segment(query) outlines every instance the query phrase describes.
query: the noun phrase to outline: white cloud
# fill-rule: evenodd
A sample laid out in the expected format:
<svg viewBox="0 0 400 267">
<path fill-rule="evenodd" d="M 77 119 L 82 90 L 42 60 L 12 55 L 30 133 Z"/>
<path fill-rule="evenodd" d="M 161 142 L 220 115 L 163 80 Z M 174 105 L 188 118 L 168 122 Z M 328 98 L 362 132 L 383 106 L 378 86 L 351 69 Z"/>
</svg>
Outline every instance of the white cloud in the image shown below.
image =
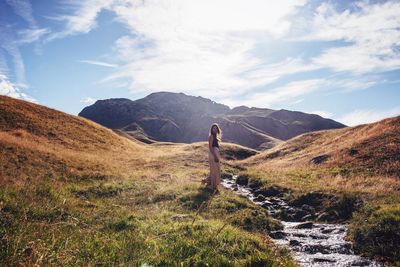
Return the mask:
<svg viewBox="0 0 400 267">
<path fill-rule="evenodd" d="M 0 95 L 4 95 L 29 101 L 33 102 L 37 102 L 36 100 L 29 96 L 24 93 L 22 93 L 20 89 L 14 84 L 10 81 L 6 75 L 2 73 L 0 73 Z"/>
<path fill-rule="evenodd" d="M 316 114 L 322 117 L 327 118 L 331 118 L 335 115 L 333 113 L 326 111 L 318 110 L 314 110 L 316 111 L 306 112 L 312 114 Z"/>
<path fill-rule="evenodd" d="M 94 104 L 97 100 L 97 99 L 91 97 L 87 97 L 85 98 L 80 100 L 80 102 L 86 104 L 90 105 Z"/>
<path fill-rule="evenodd" d="M 240 0 L 199 1 L 195 0 L 129 1 L 81 1 L 74 5 L 76 9 L 73 15 L 66 15 L 59 18 L 66 21 L 66 29 L 62 32 L 53 34 L 49 39 L 80 33 L 87 33 L 95 27 L 97 15 L 104 9 L 114 12 L 117 20 L 131 30 L 132 35 L 123 36 L 116 41 L 114 51 L 122 64 L 112 73 L 103 79 L 103 83 L 121 79 L 130 81 L 130 89 L 137 91 L 148 92 L 156 90 L 179 91 L 206 96 L 221 97 L 249 90 L 253 87 L 274 81 L 287 72 L 307 71 L 313 68 L 305 64 L 299 59 L 289 59 L 279 64 L 272 65 L 253 53 L 259 37 L 280 38 L 288 32 L 291 26 L 290 16 L 296 13 L 298 8 L 305 4 L 307 0 L 285 0 L 275 4 L 261 0 L 255 0 L 250 6 L 248 1 Z"/>
<path fill-rule="evenodd" d="M 26 21 L 28 22 L 31 27 L 36 27 L 36 22 L 33 16 L 32 8 L 31 4 L 29 0 L 6 0 L 6 3 L 11 6 L 15 13 L 20 16 Z"/>
<path fill-rule="evenodd" d="M 316 65 L 305 63 L 299 58 L 288 58 L 278 63 L 268 64 L 263 64 L 256 67 L 251 70 L 251 71 L 243 73 L 241 76 L 245 78 L 247 81 L 251 81 L 253 86 L 263 85 L 271 83 L 276 81 L 283 76 L 286 75 L 310 71 L 315 70 L 318 68 Z"/>
<path fill-rule="evenodd" d="M 283 86 L 272 89 L 265 92 L 254 93 L 250 94 L 246 97 L 240 98 L 241 99 L 235 98 L 229 99 L 223 102 L 233 106 L 240 105 L 244 105 L 258 107 L 273 107 L 275 104 L 284 102 L 285 101 L 290 101 L 295 100 L 299 97 L 310 93 L 322 88 L 327 82 L 326 80 L 322 79 L 313 79 L 309 80 L 306 80 L 291 82 Z"/>
<path fill-rule="evenodd" d="M 132 1 L 92 0 L 69 5 L 76 10 L 72 15 L 63 15 L 60 19 L 67 21 L 65 31 L 56 34 L 56 38 L 79 33 L 87 33 L 95 27 L 98 14 L 105 9 L 114 12 L 117 20 L 129 28 L 133 34 L 121 37 L 115 43 L 114 51 L 122 64 L 101 81 L 106 82 L 122 79 L 129 80 L 131 89 L 137 92 L 146 92 L 158 90 L 173 91 L 181 91 L 219 98 L 235 94 L 241 94 L 255 87 L 271 83 L 285 75 L 316 70 L 327 66 L 337 71 L 352 71 L 357 74 L 379 69 L 386 69 L 397 66 L 397 58 L 380 57 L 384 55 L 389 56 L 394 40 L 398 40 L 398 17 L 393 16 L 400 5 L 393 2 L 372 5 L 362 4 L 353 12 L 347 11 L 339 12 L 332 5 L 324 3 L 318 8 L 311 26 L 311 33 L 301 38 L 303 40 L 321 40 L 325 41 L 340 40 L 350 42 L 349 46 L 331 48 L 314 58 L 311 63 L 306 63 L 300 58 L 291 58 L 272 64 L 254 53 L 254 48 L 258 44 L 261 34 L 276 38 L 284 37 L 291 30 L 292 16 L 306 1 L 296 1 L 288 0 L 275 4 L 259 0 L 249 5 L 247 1 L 238 0 L 202 1 L 176 0 L 150 1 Z M 348 90 L 364 89 L 374 85 L 377 81 L 366 81 L 363 77 L 356 80 L 342 80 L 339 86 Z M 376 16 L 380 19 L 373 28 L 369 26 Z M 373 54 L 379 50 L 381 54 Z M 98 65 L 108 66 L 108 63 Z"/>
<path fill-rule="evenodd" d="M 25 76 L 25 67 L 21 52 L 20 51 L 14 40 L 9 35 L 7 31 L 1 31 L 4 30 L 0 28 L 0 38 L 3 42 L 0 42 L 0 47 L 4 49 L 11 57 L 13 62 L 14 67 L 14 71 L 17 83 L 19 87 L 27 87 Z"/>
<path fill-rule="evenodd" d="M 5 56 L 1 51 L 0 49 L 0 74 L 3 73 L 7 73 L 8 71 L 8 66 Z M 0 36 L 1 38 L 1 33 Z"/>
<path fill-rule="evenodd" d="M 272 68 L 252 53 L 257 41 L 254 37 L 248 36 L 248 32 L 260 32 L 273 37 L 278 37 L 284 35 L 290 27 L 290 21 L 285 18 L 294 12 L 297 6 L 303 5 L 305 1 L 282 1 L 278 4 L 273 4 L 262 1 L 256 1 L 250 6 L 247 1 L 174 1 L 148 1 L 131 6 L 127 5 L 116 6 L 114 10 L 119 20 L 130 27 L 132 31 L 141 37 L 136 39 L 124 37 L 116 42 L 116 47 L 121 59 L 126 58 L 130 59 L 125 66 L 105 79 L 128 78 L 131 82 L 130 89 L 148 91 L 160 90 L 171 91 L 182 91 L 206 96 L 221 97 L 241 93 L 258 85 L 276 80 L 283 71 L 274 71 L 267 75 L 261 76 Z"/>
<path fill-rule="evenodd" d="M 22 18 L 28 23 L 28 27 L 17 31 L 18 36 L 17 40 L 13 40 L 14 38 L 10 41 L 14 42 L 14 45 L 17 45 L 34 42 L 38 40 L 46 34 L 47 34 L 51 31 L 46 28 L 39 28 L 36 20 L 33 15 L 33 11 L 32 6 L 29 0 L 6 0 L 6 3 L 11 7 L 15 14 L 16 14 Z"/>
<path fill-rule="evenodd" d="M 147 1 L 123 1 L 113 7 L 114 10 L 122 22 L 126 23 L 136 32 L 144 34 L 151 39 L 164 40 L 169 41 L 171 36 L 178 37 L 183 37 L 181 33 L 220 33 L 253 31 L 268 32 L 280 36 L 288 31 L 291 21 L 284 18 L 291 14 L 295 11 L 296 7 L 303 6 L 306 1 L 302 0 L 284 0 L 279 3 L 267 3 L 261 0 L 254 0 L 251 5 L 247 1 L 241 0 L 218 0 L 220 1 L 206 0 L 201 1 L 193 0 L 166 0 L 160 1 L 151 0 Z"/>
<path fill-rule="evenodd" d="M 318 91 L 323 91 L 328 93 L 345 92 L 365 89 L 374 85 L 378 82 L 371 77 L 369 78 L 360 78 L 359 80 L 331 78 L 320 78 L 314 79 L 293 81 L 279 87 L 261 92 L 250 92 L 243 96 L 231 95 L 227 98 L 219 99 L 225 104 L 231 106 L 242 105 L 246 105 L 260 107 L 272 107 L 282 103 L 293 105 L 297 104 L 303 101 L 303 97 L 308 94 Z M 328 118 L 334 115 L 325 111 L 313 111 L 312 113 L 320 115 Z M 270 74 L 276 72 L 280 72 L 279 68 L 271 68 Z M 292 65 L 296 69 L 300 70 L 302 65 L 298 68 Z M 305 64 L 303 68 L 308 68 Z M 290 74 L 290 65 L 288 70 Z"/>
<path fill-rule="evenodd" d="M 25 76 L 25 67 L 22 55 L 20 51 L 20 46 L 38 41 L 42 37 L 50 32 L 50 30 L 46 28 L 39 28 L 33 14 L 32 6 L 29 0 L 6 0 L 6 3 L 11 7 L 14 12 L 28 23 L 28 27 L 23 29 L 15 29 L 17 24 L 7 24 L 7 23 L 0 25 L 0 48 L 2 48 L 11 56 L 14 67 L 14 72 L 15 82 L 11 84 L 9 77 L 5 78 L 4 74 L 0 73 L 2 85 L 2 94 L 7 93 L 23 99 L 32 100 L 31 98 L 22 93 L 17 89 L 9 89 L 13 87 L 18 88 L 27 88 L 28 86 Z M 4 72 L 8 72 L 8 68 L 5 56 L 1 55 L 0 59 L 5 61 L 0 64 L 2 69 L 0 71 Z M 38 52 L 38 47 L 35 48 Z"/>
<path fill-rule="evenodd" d="M 306 32 L 311 32 L 299 39 L 310 41 L 320 40 L 325 41 L 345 41 L 345 44 L 327 49 L 318 56 L 314 58 L 313 62 L 317 65 L 329 68 L 335 71 L 348 71 L 354 74 L 362 74 L 374 72 L 381 72 L 388 71 L 400 68 L 400 55 L 399 51 L 400 41 L 400 1 L 389 1 L 382 3 L 356 2 L 356 9 L 351 11 L 349 10 L 338 11 L 332 4 L 324 3 L 316 10 L 316 14 L 311 24 L 307 26 Z"/>
<path fill-rule="evenodd" d="M 109 8 L 113 1 L 114 0 L 88 0 L 84 1 L 69 1 L 67 7 L 68 11 L 74 10 L 72 15 L 63 15 L 52 19 L 66 22 L 66 26 L 65 30 L 60 32 L 56 32 L 48 36 L 46 42 L 56 39 L 65 37 L 71 35 L 82 33 L 87 33 L 97 26 L 96 20 L 99 13 L 105 8 Z"/>
<path fill-rule="evenodd" d="M 46 28 L 30 28 L 28 29 L 19 30 L 18 33 L 19 39 L 16 41 L 18 45 L 20 44 L 31 43 L 37 41 L 45 35 L 51 32 L 50 31 L 50 30 Z"/>
<path fill-rule="evenodd" d="M 299 9 L 308 1 L 285 0 L 274 3 L 268 1 L 254 0 L 251 5 L 247 1 L 241 0 L 198 1 L 192 0 L 156 0 L 139 1 L 117 0 L 92 0 L 88 1 L 74 1 L 66 8 L 74 13 L 57 17 L 66 23 L 64 31 L 50 35 L 48 40 L 81 33 L 88 33 L 96 27 L 98 15 L 105 9 L 115 13 L 115 20 L 127 27 L 131 33 L 116 40 L 113 50 L 112 62 L 119 62 L 118 67 L 106 62 L 86 60 L 81 62 L 113 68 L 111 73 L 99 82 L 123 84 L 137 93 L 147 93 L 153 91 L 176 91 L 213 98 L 228 104 L 244 100 L 254 105 L 258 103 L 262 106 L 289 101 L 296 104 L 300 97 L 323 87 L 333 91 L 339 89 L 345 92 L 369 88 L 382 82 L 376 73 L 400 68 L 400 58 L 398 50 L 400 45 L 400 1 L 374 2 L 355 2 L 352 10 L 339 10 L 334 5 L 325 2 L 312 13 L 312 17 L 303 16 L 298 20 L 306 25 L 302 36 L 293 40 L 310 42 L 317 41 L 332 42 L 332 47 L 306 61 L 300 55 L 274 63 L 261 54 L 257 54 L 257 48 L 266 46 L 269 41 L 286 41 L 291 38 L 292 29 L 298 30 L 301 25 L 292 25 Z M 295 81 L 281 87 L 261 93 L 252 94 L 252 89 L 275 82 L 285 75 L 324 69 L 345 73 L 345 78 L 331 77 L 302 81 Z"/>
<path fill-rule="evenodd" d="M 94 65 L 106 67 L 113 68 L 119 67 L 118 66 L 117 64 L 113 64 L 105 62 L 93 60 L 81 60 L 78 62 Z"/>
<path fill-rule="evenodd" d="M 353 91 L 366 89 L 371 87 L 379 83 L 386 82 L 379 79 L 381 78 L 375 76 L 371 77 L 367 77 L 355 76 L 355 77 L 344 79 L 337 79 L 331 82 L 336 88 L 340 88 L 344 89 L 344 92 L 349 92 Z"/>
<path fill-rule="evenodd" d="M 394 108 L 386 110 L 356 110 L 338 117 L 334 119 L 346 125 L 351 126 L 355 126 L 361 124 L 376 122 L 383 119 L 400 115 L 400 106 Z"/>
</svg>

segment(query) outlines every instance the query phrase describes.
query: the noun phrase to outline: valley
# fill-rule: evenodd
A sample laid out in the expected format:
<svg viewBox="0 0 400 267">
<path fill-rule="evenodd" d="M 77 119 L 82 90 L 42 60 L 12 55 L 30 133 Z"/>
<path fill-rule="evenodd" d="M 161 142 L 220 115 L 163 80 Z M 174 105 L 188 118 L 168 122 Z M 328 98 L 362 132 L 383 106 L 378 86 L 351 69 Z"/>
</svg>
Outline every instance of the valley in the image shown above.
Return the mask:
<svg viewBox="0 0 400 267">
<path fill-rule="evenodd" d="M 157 141 L 152 138 L 148 141 L 138 138 L 128 132 L 109 129 L 82 117 L 69 115 L 43 106 L 7 97 L 0 96 L 0 247 L 0 263 L 5 266 L 21 265 L 28 266 L 41 265 L 72 266 L 76 265 L 191 266 L 299 266 L 299 260 L 289 248 L 276 242 L 276 234 L 287 227 L 282 221 L 299 221 L 317 224 L 342 224 L 348 228 L 345 239 L 356 254 L 389 266 L 399 264 L 400 201 L 399 158 L 400 117 L 391 118 L 372 124 L 298 134 L 286 141 L 281 139 L 270 149 L 255 149 L 222 140 L 222 155 L 223 177 L 236 176 L 235 183 L 251 188 L 262 198 L 278 197 L 291 205 L 291 210 L 279 209 L 272 215 L 268 205 L 262 206 L 226 188 L 222 188 L 220 193 L 215 195 L 200 182 L 208 173 L 207 143 L 201 141 L 175 143 L 170 140 Z M 313 212 L 304 213 L 304 205 L 308 205 Z"/>
</svg>

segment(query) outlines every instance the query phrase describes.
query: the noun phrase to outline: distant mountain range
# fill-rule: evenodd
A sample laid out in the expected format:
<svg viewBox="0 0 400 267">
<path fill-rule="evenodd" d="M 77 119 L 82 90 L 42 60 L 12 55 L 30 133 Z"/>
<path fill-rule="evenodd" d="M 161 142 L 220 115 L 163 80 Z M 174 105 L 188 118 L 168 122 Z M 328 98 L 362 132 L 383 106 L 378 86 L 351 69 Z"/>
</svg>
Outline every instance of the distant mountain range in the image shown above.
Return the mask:
<svg viewBox="0 0 400 267">
<path fill-rule="evenodd" d="M 147 143 L 158 141 L 190 143 L 207 140 L 209 128 L 213 122 L 217 122 L 221 127 L 223 132 L 223 141 L 235 143 L 256 149 L 263 149 L 270 148 L 284 141 L 303 133 L 320 130 L 342 128 L 346 126 L 331 119 L 324 118 L 318 115 L 294 111 L 240 106 L 232 109 L 227 106 L 199 96 L 192 96 L 181 93 L 158 92 L 134 101 L 123 98 L 119 98 L 96 101 L 93 105 L 84 108 L 79 115 L 112 129 L 129 134 L 135 138 Z"/>
</svg>

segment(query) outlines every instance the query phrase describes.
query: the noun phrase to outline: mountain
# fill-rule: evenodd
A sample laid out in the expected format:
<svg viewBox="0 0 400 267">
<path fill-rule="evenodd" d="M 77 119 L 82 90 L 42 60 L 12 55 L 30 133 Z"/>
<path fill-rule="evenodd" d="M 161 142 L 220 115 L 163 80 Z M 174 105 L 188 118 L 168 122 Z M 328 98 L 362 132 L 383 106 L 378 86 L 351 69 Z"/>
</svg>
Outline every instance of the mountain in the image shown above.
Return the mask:
<svg viewBox="0 0 400 267">
<path fill-rule="evenodd" d="M 342 128 L 346 126 L 331 119 L 326 119 L 317 115 L 285 110 L 278 110 L 241 106 L 232 109 L 227 106 L 202 97 L 191 96 L 181 93 L 159 92 L 134 101 L 121 98 L 102 100 L 97 101 L 93 105 L 86 107 L 80 112 L 79 116 L 87 118 L 109 128 L 125 132 L 146 142 L 160 141 L 179 142 L 189 143 L 207 140 L 209 128 L 213 122 L 218 122 L 223 131 L 223 140 L 256 149 L 272 148 L 283 141 L 303 133 L 318 130 Z"/>
<path fill-rule="evenodd" d="M 290 167 L 304 167 L 308 166 L 335 167 L 341 167 L 349 169 L 357 169 L 365 172 L 400 177 L 400 116 L 396 117 L 390 118 L 374 123 L 340 129 L 319 131 L 300 135 L 267 151 L 265 151 L 247 160 L 247 164 L 252 165 L 256 165 L 275 166 L 279 168 Z"/>
</svg>

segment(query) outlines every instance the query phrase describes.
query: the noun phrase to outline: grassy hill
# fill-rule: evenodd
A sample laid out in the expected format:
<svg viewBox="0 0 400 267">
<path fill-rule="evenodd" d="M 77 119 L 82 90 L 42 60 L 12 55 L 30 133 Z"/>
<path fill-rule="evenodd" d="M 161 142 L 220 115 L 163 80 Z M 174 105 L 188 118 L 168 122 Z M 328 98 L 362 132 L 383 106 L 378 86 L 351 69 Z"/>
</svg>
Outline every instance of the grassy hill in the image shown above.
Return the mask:
<svg viewBox="0 0 400 267">
<path fill-rule="evenodd" d="M 82 177 L 111 175 L 113 167 L 117 167 L 116 163 L 120 158 L 127 155 L 136 158 L 147 150 L 143 147 L 122 137 L 109 130 L 85 119 L 65 114 L 43 106 L 2 96 L 0 96 L 0 159 L 1 163 L 0 170 L 2 175 L 1 184 L 13 182 L 23 184 L 28 181 L 49 178 L 57 180 L 71 178 L 78 179 Z"/>
<path fill-rule="evenodd" d="M 279 222 L 274 220 L 261 208 L 227 190 L 215 195 L 200 184 L 200 180 L 208 174 L 207 143 L 183 144 L 161 143 L 146 144 L 131 138 L 127 138 L 87 120 L 38 105 L 23 101 L 0 96 L 0 266 L 60 265 L 65 266 L 98 265 L 122 265 L 139 266 L 143 264 L 162 266 L 203 266 L 207 264 L 211 266 L 296 266 L 287 251 L 277 248 L 265 233 L 282 227 Z M 223 163 L 228 169 L 234 159 L 242 159 L 258 153 L 253 150 L 231 144 L 224 144 Z"/>
<path fill-rule="evenodd" d="M 258 184 L 266 188 L 282 188 L 287 189 L 291 192 L 287 197 L 291 203 L 314 203 L 317 209 L 324 211 L 328 214 L 321 220 L 344 220 L 350 223 L 350 232 L 348 237 L 353 240 L 355 250 L 370 256 L 379 256 L 392 262 L 400 263 L 400 253 L 398 249 L 400 243 L 400 117 L 394 117 L 375 123 L 340 129 L 321 131 L 304 134 L 279 145 L 275 148 L 235 163 L 243 169 L 239 174 L 248 179 L 250 183 Z"/>
<path fill-rule="evenodd" d="M 375 123 L 341 129 L 313 132 L 296 137 L 268 151 L 263 152 L 241 161 L 239 165 L 246 168 L 255 175 L 258 173 L 267 174 L 269 180 L 284 186 L 300 191 L 304 190 L 347 191 L 351 189 L 360 193 L 364 192 L 385 196 L 389 192 L 398 190 L 400 173 L 400 116 Z"/>
<path fill-rule="evenodd" d="M 397 117 L 383 120 L 377 123 L 368 124 L 340 129 L 320 131 L 304 134 L 294 138 L 276 147 L 248 160 L 249 164 L 260 164 L 297 167 L 313 165 L 321 163 L 321 166 L 346 166 L 353 169 L 363 169 L 372 173 L 396 176 L 400 176 L 400 117 Z"/>
</svg>

